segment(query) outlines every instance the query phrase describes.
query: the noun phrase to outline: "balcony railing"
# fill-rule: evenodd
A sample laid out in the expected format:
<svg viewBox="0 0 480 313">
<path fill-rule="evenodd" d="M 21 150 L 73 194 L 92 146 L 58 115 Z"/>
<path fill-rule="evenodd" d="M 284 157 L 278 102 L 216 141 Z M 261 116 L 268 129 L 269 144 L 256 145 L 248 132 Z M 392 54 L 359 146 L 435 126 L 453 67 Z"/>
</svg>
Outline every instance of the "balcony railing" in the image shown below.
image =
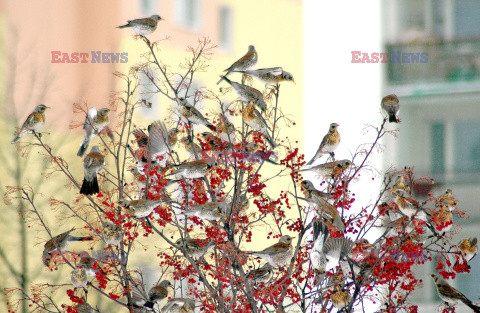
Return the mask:
<svg viewBox="0 0 480 313">
<path fill-rule="evenodd" d="M 419 83 L 439 83 L 480 81 L 480 39 L 473 40 L 459 40 L 447 42 L 431 42 L 408 44 L 390 44 L 386 47 L 389 54 L 389 61 L 387 65 L 387 80 L 390 85 L 409 85 Z M 401 57 L 397 56 L 408 53 L 412 53 L 417 56 L 427 53 L 427 59 L 425 63 L 425 54 L 422 62 L 422 58 L 413 58 L 411 54 L 406 63 L 402 61 Z"/>
</svg>

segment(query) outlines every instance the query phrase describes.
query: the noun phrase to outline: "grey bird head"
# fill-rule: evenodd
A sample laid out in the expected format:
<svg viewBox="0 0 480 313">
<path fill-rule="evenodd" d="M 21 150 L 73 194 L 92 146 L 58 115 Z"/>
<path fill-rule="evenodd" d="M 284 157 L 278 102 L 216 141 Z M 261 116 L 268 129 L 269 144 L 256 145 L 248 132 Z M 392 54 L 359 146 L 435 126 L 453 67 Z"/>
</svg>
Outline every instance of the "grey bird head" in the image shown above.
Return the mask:
<svg viewBox="0 0 480 313">
<path fill-rule="evenodd" d="M 338 129 L 339 124 L 335 123 L 331 123 L 330 126 L 329 130 L 330 132 L 334 132 L 336 129 L 337 127 Z"/>
<path fill-rule="evenodd" d="M 188 104 L 187 100 L 185 98 L 181 97 L 175 99 L 177 102 L 178 103 L 185 106 L 186 105 Z"/>
<path fill-rule="evenodd" d="M 288 235 L 286 235 L 282 236 L 279 240 L 279 242 L 283 243 L 290 244 L 295 237 L 292 237 Z"/>
<path fill-rule="evenodd" d="M 256 51 L 254 46 L 252 45 L 250 45 L 248 51 L 249 52 L 255 52 Z"/>
<path fill-rule="evenodd" d="M 305 190 L 310 191 L 314 190 L 315 188 L 312 182 L 308 180 L 303 180 L 302 182 L 302 186 Z"/>
<path fill-rule="evenodd" d="M 90 151 L 91 152 L 96 152 L 100 153 L 100 150 L 98 146 L 96 144 L 94 147 L 93 145 Z"/>
<path fill-rule="evenodd" d="M 45 104 L 41 104 L 37 106 L 34 111 L 36 113 L 43 113 L 46 109 L 51 108 L 44 105 Z"/>
<path fill-rule="evenodd" d="M 173 287 L 172 283 L 168 280 L 164 280 L 160 282 L 159 285 L 160 286 L 166 288 L 170 287 L 174 288 Z"/>
<path fill-rule="evenodd" d="M 99 116 L 103 116 L 107 114 L 110 110 L 109 108 L 103 108 L 99 110 L 97 114 Z"/>
<path fill-rule="evenodd" d="M 150 18 L 156 21 L 163 20 L 164 20 L 161 16 L 157 15 L 152 15 Z"/>
<path fill-rule="evenodd" d="M 284 71 L 282 71 L 282 75 L 283 79 L 287 81 L 291 81 L 296 84 L 295 82 L 292 74 L 288 72 Z"/>
</svg>

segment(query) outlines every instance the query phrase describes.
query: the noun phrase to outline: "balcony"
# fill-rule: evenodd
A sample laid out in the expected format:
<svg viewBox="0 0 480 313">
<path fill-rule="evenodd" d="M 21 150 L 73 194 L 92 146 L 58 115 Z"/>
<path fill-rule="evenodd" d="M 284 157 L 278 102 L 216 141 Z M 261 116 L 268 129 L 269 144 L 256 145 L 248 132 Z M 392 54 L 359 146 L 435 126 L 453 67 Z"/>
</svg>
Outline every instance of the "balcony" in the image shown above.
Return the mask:
<svg viewBox="0 0 480 313">
<path fill-rule="evenodd" d="M 416 85 L 415 88 L 434 89 L 437 91 L 444 89 L 452 90 L 452 85 L 458 85 L 458 89 L 467 89 L 480 90 L 480 39 L 473 40 L 458 40 L 447 42 L 429 42 L 402 44 L 390 44 L 386 46 L 389 57 L 386 76 L 388 85 L 402 86 L 403 85 Z M 427 53 L 427 60 L 423 63 L 417 57 L 413 63 L 410 57 L 410 63 L 403 62 L 399 54 L 404 54 L 411 53 L 418 55 L 423 53 Z"/>
</svg>

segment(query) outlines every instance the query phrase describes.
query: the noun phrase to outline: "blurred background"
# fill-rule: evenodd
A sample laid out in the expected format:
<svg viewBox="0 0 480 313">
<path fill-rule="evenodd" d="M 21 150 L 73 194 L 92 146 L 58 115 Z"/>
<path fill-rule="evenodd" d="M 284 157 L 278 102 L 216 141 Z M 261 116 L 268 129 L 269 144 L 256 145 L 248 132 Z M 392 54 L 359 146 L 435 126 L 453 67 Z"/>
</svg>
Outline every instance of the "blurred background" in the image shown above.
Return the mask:
<svg viewBox="0 0 480 313">
<path fill-rule="evenodd" d="M 478 236 L 480 223 L 480 97 L 480 2 L 473 0 L 376 0 L 367 2 L 354 1 L 280 0 L 123 0 L 114 2 L 105 0 L 46 0 L 41 2 L 0 0 L 0 131 L 0 190 L 4 195 L 6 185 L 20 185 L 27 181 L 36 192 L 56 190 L 65 199 L 74 200 L 63 184 L 56 184 L 55 176 L 45 177 L 49 165 L 32 159 L 24 159 L 10 142 L 14 130 L 40 102 L 54 108 L 47 112 L 46 130 L 51 133 L 48 137 L 67 161 L 79 162 L 74 154 L 81 140 L 81 129 L 69 127 L 84 118 L 73 113 L 73 103 L 85 103 L 89 106 L 105 107 L 111 102 L 111 95 L 123 87 L 111 73 L 117 71 L 128 72 L 129 68 L 142 61 L 145 46 L 133 38 L 131 30 L 115 28 L 127 20 L 157 14 L 166 19 L 148 39 L 161 41 L 159 45 L 162 58 L 174 66 L 188 56 L 187 45 L 196 46 L 199 38 L 207 36 L 218 46 L 213 52 L 207 73 L 201 73 L 193 83 L 196 88 L 206 87 L 215 90 L 219 74 L 231 63 L 246 53 L 249 44 L 254 44 L 259 54 L 258 67 L 280 66 L 293 74 L 297 83 L 282 86 L 280 105 L 298 124 L 285 135 L 299 141 L 307 160 L 314 154 L 330 123 L 338 122 L 343 141 L 336 154 L 338 158 L 350 158 L 360 144 L 371 142 L 373 138 L 366 126 L 381 124 L 380 100 L 385 94 L 396 93 L 400 99 L 402 124 L 387 126 L 392 130 L 399 129 L 396 137 L 385 136 L 383 151 L 374 155 L 370 164 L 378 170 L 355 185 L 357 205 L 367 205 L 374 198 L 386 171 L 413 165 L 417 176 L 428 175 L 435 179 L 435 185 L 415 186 L 416 197 L 425 199 L 429 191 L 438 196 L 450 187 L 459 201 L 459 208 L 471 216 L 462 222 L 462 237 Z M 0 288 L 29 286 L 32 281 L 62 280 L 62 272 L 49 273 L 41 266 L 40 257 L 47 234 L 27 231 L 29 223 L 22 222 L 26 203 L 20 199 L 8 204 L 1 203 Z M 52 63 L 52 50 L 66 53 L 100 51 L 106 53 L 128 53 L 128 63 Z M 428 53 L 427 63 L 396 62 L 378 63 L 352 63 L 352 50 L 367 53 Z M 433 284 L 427 275 L 435 270 L 434 265 L 418 269 L 419 275 L 424 275 L 424 286 L 414 296 L 414 301 L 431 311 L 439 304 Z M 474 258 L 470 275 L 458 275 L 453 284 L 473 300 L 478 300 L 480 263 Z M 150 93 L 146 82 L 141 93 L 153 107 L 139 112 L 145 123 L 160 118 L 171 102 Z M 47 198 L 38 202 L 47 219 L 51 216 Z M 0 293 L 0 312 L 6 309 L 6 294 Z M 82 177 L 81 167 L 72 171 Z M 98 307 L 105 309 L 108 304 L 99 302 Z"/>
</svg>

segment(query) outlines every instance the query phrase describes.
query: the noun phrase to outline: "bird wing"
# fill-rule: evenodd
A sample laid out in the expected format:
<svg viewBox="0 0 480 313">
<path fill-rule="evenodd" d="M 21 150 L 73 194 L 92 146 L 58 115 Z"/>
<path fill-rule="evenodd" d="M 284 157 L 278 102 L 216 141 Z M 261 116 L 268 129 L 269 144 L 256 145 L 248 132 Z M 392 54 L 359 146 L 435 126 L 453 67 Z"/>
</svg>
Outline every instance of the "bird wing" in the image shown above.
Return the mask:
<svg viewBox="0 0 480 313">
<path fill-rule="evenodd" d="M 169 142 L 168 133 L 167 129 L 164 122 L 160 121 L 156 121 L 150 124 L 148 129 L 149 131 L 149 135 L 148 146 L 149 156 L 152 157 L 158 154 L 162 154 L 168 151 Z"/>
<path fill-rule="evenodd" d="M 283 70 L 282 67 L 274 67 L 272 68 L 260 69 L 257 71 L 265 71 L 265 73 L 270 73 L 271 75 L 278 76 L 283 74 Z"/>
<path fill-rule="evenodd" d="M 148 142 L 148 137 L 146 133 L 143 130 L 139 129 L 134 129 L 132 132 L 139 147 L 143 147 L 147 146 Z"/>
<path fill-rule="evenodd" d="M 279 242 L 275 244 L 259 252 L 259 253 L 272 255 L 282 253 L 288 250 L 290 246 L 290 245 L 283 242 Z"/>
<path fill-rule="evenodd" d="M 254 57 L 253 56 L 255 52 L 247 52 L 245 55 L 236 61 L 228 68 L 224 71 L 230 71 L 236 68 L 236 67 L 241 65 L 250 59 Z"/>
<path fill-rule="evenodd" d="M 86 115 L 86 116 L 84 124 L 83 129 L 91 128 L 92 127 L 94 118 L 97 116 L 97 111 L 96 107 L 91 107 L 88 111 Z"/>
<path fill-rule="evenodd" d="M 35 113 L 31 113 L 27 118 L 23 124 L 21 128 L 23 129 L 28 128 L 29 128 L 35 124 Z"/>
</svg>

